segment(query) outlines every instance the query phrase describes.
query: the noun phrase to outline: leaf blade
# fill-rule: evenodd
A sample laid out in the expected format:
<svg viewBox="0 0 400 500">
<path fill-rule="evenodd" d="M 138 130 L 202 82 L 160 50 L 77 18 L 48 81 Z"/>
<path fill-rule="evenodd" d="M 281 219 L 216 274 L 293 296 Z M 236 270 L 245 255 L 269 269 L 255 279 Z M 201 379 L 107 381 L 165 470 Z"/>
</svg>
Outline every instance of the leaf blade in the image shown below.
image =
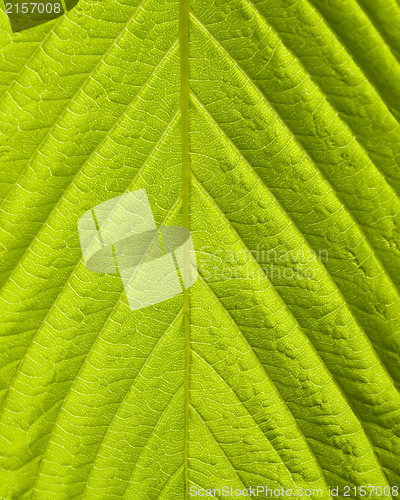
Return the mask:
<svg viewBox="0 0 400 500">
<path fill-rule="evenodd" d="M 394 22 L 399 7 L 391 1 L 381 15 L 372 2 L 347 0 L 332 8 L 319 1 L 215 1 L 212 8 L 196 0 L 163 2 L 146 1 L 96 5 L 88 2 L 58 21 L 18 35 L 15 40 L 28 42 L 21 50 L 3 38 L 0 112 L 5 126 L 2 175 L 2 245 L 8 250 L 2 259 L 2 302 L 0 450 L 1 494 L 13 498 L 188 498 L 190 486 L 246 488 L 259 484 L 274 488 L 319 488 L 329 497 L 329 486 L 396 485 L 399 479 L 400 363 L 399 255 L 399 127 L 396 108 L 398 61 Z M 200 277 L 185 294 L 141 311 L 130 311 L 119 277 L 93 274 L 83 266 L 76 224 L 81 214 L 114 195 L 146 187 L 157 224 L 190 226 L 197 253 Z M 345 33 L 337 18 L 343 13 L 353 32 Z M 12 53 L 21 54 L 12 69 L 7 59 Z M 366 45 L 359 44 L 357 33 L 366 33 Z M 365 66 L 381 56 L 380 66 Z"/>
</svg>

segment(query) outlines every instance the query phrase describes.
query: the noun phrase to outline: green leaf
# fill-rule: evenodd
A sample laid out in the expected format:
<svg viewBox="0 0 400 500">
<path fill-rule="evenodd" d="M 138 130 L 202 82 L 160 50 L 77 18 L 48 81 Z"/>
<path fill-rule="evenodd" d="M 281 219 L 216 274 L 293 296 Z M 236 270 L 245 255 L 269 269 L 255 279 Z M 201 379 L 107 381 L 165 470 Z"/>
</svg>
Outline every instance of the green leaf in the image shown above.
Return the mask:
<svg viewBox="0 0 400 500">
<path fill-rule="evenodd" d="M 204 487 L 216 498 L 225 498 L 224 489 L 292 489 L 292 497 L 311 496 L 344 497 L 348 486 L 352 497 L 361 497 L 363 485 L 371 498 L 397 497 L 400 473 L 400 7 L 396 0 L 213 0 L 164 0 L 82 0 L 66 16 L 13 35 L 4 11 L 0 12 L 0 151 L 1 239 L 0 268 L 1 301 L 0 374 L 0 496 L 9 499 L 186 499 Z M 84 266 L 78 231 L 78 219 L 96 205 L 124 193 L 145 187 L 157 225 L 189 227 L 196 251 L 199 276 L 195 284 L 175 298 L 138 310 L 131 310 L 119 275 L 93 273 Z"/>
</svg>

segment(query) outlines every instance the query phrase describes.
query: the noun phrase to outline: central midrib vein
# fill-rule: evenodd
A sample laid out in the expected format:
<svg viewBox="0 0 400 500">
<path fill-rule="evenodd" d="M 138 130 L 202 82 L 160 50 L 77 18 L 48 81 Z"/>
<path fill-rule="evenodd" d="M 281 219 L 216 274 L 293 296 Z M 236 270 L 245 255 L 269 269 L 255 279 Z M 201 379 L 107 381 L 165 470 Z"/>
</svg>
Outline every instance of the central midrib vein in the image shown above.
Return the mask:
<svg viewBox="0 0 400 500">
<path fill-rule="evenodd" d="M 183 225 L 189 230 L 189 209 L 190 171 L 189 128 L 189 96 L 190 92 L 189 75 L 189 59 L 188 46 L 189 40 L 188 36 L 189 14 L 189 0 L 179 0 L 179 32 L 181 88 L 180 91 L 180 103 L 182 134 L 182 189 L 181 193 L 183 212 Z M 184 383 L 185 391 L 185 415 L 184 438 L 184 457 L 185 499 L 189 499 L 189 458 L 188 453 L 189 431 L 190 375 L 191 350 L 190 329 L 190 303 L 189 288 L 184 290 L 184 302 L 183 306 L 185 349 L 185 379 Z M 184 254 L 184 282 L 189 283 L 188 276 L 190 272 L 190 256 L 187 248 Z"/>
</svg>

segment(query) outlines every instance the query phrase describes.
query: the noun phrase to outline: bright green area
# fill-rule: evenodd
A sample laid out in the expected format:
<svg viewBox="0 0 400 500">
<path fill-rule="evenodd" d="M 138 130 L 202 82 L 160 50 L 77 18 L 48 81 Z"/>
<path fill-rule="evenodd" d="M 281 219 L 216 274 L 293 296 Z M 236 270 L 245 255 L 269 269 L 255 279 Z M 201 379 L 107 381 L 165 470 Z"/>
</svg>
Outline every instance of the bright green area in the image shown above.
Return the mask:
<svg viewBox="0 0 400 500">
<path fill-rule="evenodd" d="M 83 0 L 67 15 L 33 29 L 12 35 L 4 10 L 0 11 L 0 316 L 0 497 L 15 500 L 118 500 L 188 500 L 190 488 L 291 488 L 295 499 L 299 488 L 319 489 L 329 499 L 328 486 L 350 486 L 400 487 L 400 5 L 394 0 L 189 0 L 142 0 Z M 116 195 L 145 187 L 157 225 L 190 226 L 201 276 L 186 293 L 142 310 L 130 311 L 120 276 L 92 273 L 83 265 L 77 222 L 86 211 Z M 384 498 L 376 490 L 370 498 Z"/>
</svg>

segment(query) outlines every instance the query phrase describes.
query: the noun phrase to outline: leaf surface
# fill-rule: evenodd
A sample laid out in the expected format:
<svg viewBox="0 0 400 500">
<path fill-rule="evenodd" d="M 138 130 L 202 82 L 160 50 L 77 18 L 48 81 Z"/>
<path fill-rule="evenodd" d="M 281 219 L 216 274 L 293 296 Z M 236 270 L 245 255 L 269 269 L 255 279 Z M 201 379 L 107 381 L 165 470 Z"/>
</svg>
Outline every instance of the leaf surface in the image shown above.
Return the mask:
<svg viewBox="0 0 400 500">
<path fill-rule="evenodd" d="M 339 486 L 339 497 L 344 497 L 344 487 L 380 486 L 394 498 L 400 482 L 400 77 L 400 6 L 395 0 L 267 0 L 194 0 L 82 1 L 67 15 L 32 29 L 12 35 L 5 13 L 0 12 L 1 234 L 0 273 L 2 324 L 0 342 L 0 496 L 9 499 L 188 499 L 192 490 L 207 488 L 242 490 L 256 487 L 292 489 L 294 499 L 302 496 L 299 489 L 321 490 L 320 497 L 331 498 L 330 488 Z M 192 233 L 200 276 L 193 286 L 170 300 L 132 312 L 119 276 L 89 272 L 83 262 L 77 224 L 82 214 L 112 197 L 145 187 L 157 225 L 187 226 Z"/>
</svg>

